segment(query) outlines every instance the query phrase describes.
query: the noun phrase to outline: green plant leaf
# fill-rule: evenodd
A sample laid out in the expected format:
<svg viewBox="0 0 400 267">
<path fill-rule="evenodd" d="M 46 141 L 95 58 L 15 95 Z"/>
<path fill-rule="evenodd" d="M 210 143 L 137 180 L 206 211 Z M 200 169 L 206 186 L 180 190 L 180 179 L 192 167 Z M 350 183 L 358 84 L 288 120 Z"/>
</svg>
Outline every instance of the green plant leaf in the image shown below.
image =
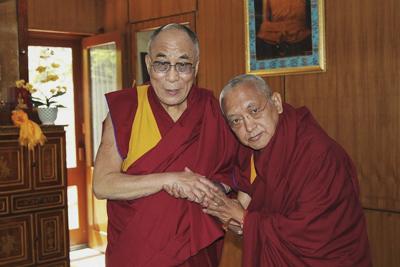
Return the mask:
<svg viewBox="0 0 400 267">
<path fill-rule="evenodd" d="M 34 106 L 41 106 L 46 105 L 46 104 L 40 101 L 34 100 L 32 99 L 31 101 L 33 105 L 34 103 Z"/>
</svg>

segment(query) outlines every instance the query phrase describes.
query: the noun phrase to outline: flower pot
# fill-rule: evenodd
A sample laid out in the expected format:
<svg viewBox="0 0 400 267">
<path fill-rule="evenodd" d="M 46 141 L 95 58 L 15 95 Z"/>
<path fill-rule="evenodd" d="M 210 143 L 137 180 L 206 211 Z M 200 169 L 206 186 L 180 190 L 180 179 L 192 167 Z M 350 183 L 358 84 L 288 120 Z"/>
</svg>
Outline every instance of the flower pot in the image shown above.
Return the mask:
<svg viewBox="0 0 400 267">
<path fill-rule="evenodd" d="M 40 107 L 37 109 L 38 111 L 39 118 L 42 123 L 42 125 L 54 125 L 54 121 L 55 121 L 57 117 L 58 109 L 57 107 L 52 107 L 40 108 Z"/>
</svg>

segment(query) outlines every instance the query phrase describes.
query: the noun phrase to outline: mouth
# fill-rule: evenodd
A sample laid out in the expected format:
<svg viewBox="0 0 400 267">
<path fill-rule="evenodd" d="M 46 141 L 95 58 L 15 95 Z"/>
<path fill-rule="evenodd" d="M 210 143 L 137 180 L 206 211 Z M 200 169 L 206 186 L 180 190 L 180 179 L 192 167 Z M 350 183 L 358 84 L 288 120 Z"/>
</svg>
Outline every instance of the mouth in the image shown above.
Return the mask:
<svg viewBox="0 0 400 267">
<path fill-rule="evenodd" d="M 165 91 L 167 94 L 167 95 L 171 96 L 175 96 L 179 93 L 179 89 L 165 89 Z"/>
<path fill-rule="evenodd" d="M 256 142 L 261 138 L 262 134 L 262 133 L 262 132 L 255 135 L 248 138 L 248 140 L 251 144 L 251 142 Z"/>
</svg>

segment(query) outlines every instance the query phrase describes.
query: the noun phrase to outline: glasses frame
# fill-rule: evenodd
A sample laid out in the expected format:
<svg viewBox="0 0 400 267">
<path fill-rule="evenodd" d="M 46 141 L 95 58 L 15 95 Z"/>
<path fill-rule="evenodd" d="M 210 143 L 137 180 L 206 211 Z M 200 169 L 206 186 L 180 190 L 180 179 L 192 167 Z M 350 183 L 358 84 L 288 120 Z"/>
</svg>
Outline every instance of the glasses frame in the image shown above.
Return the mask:
<svg viewBox="0 0 400 267">
<path fill-rule="evenodd" d="M 194 64 L 190 62 L 178 62 L 174 64 L 169 63 L 171 62 L 165 61 L 161 61 L 155 60 L 154 62 L 151 58 L 150 60 L 151 62 L 150 64 L 154 72 L 160 74 L 166 74 L 170 71 L 172 66 L 173 66 L 176 72 L 180 75 L 188 75 L 193 73 L 193 71 L 195 68 Z M 168 63 L 168 68 L 164 71 L 157 71 L 154 67 L 155 63 L 160 63 L 164 64 Z M 190 65 L 190 71 L 186 72 L 180 72 L 177 68 L 176 66 L 178 65 L 181 64 Z"/>
<path fill-rule="evenodd" d="M 227 119 L 228 123 L 233 130 L 236 130 L 241 128 L 242 126 L 243 128 L 244 123 L 243 123 L 246 117 L 249 118 L 249 117 L 253 120 L 257 120 L 261 118 L 262 112 L 264 112 L 268 104 L 269 102 L 270 104 L 270 100 L 267 99 L 267 100 L 263 106 L 259 108 L 257 106 L 257 111 L 253 113 L 249 112 L 243 116 L 242 114 L 238 115 L 241 116 L 233 119 Z M 235 124 L 231 121 L 235 119 L 239 119 L 240 121 L 240 123 Z"/>
</svg>

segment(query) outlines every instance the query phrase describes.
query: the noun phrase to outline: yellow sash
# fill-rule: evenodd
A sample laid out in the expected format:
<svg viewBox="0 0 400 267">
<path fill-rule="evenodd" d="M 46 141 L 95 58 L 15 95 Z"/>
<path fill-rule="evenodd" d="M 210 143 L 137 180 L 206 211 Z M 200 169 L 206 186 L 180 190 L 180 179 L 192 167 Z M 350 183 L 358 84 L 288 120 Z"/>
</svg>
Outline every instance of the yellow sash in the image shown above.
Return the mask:
<svg viewBox="0 0 400 267">
<path fill-rule="evenodd" d="M 138 159 L 143 155 L 156 146 L 161 139 L 161 135 L 155 118 L 150 105 L 147 94 L 148 90 L 148 85 L 137 86 L 137 94 L 138 104 L 137 109 L 133 123 L 130 137 L 128 155 L 124 160 L 122 164 L 122 170 L 125 171 Z"/>
<path fill-rule="evenodd" d="M 250 166 L 251 164 L 250 175 L 250 182 L 253 183 L 257 175 L 254 162 L 254 154 L 252 154 L 251 159 Z"/>
</svg>

